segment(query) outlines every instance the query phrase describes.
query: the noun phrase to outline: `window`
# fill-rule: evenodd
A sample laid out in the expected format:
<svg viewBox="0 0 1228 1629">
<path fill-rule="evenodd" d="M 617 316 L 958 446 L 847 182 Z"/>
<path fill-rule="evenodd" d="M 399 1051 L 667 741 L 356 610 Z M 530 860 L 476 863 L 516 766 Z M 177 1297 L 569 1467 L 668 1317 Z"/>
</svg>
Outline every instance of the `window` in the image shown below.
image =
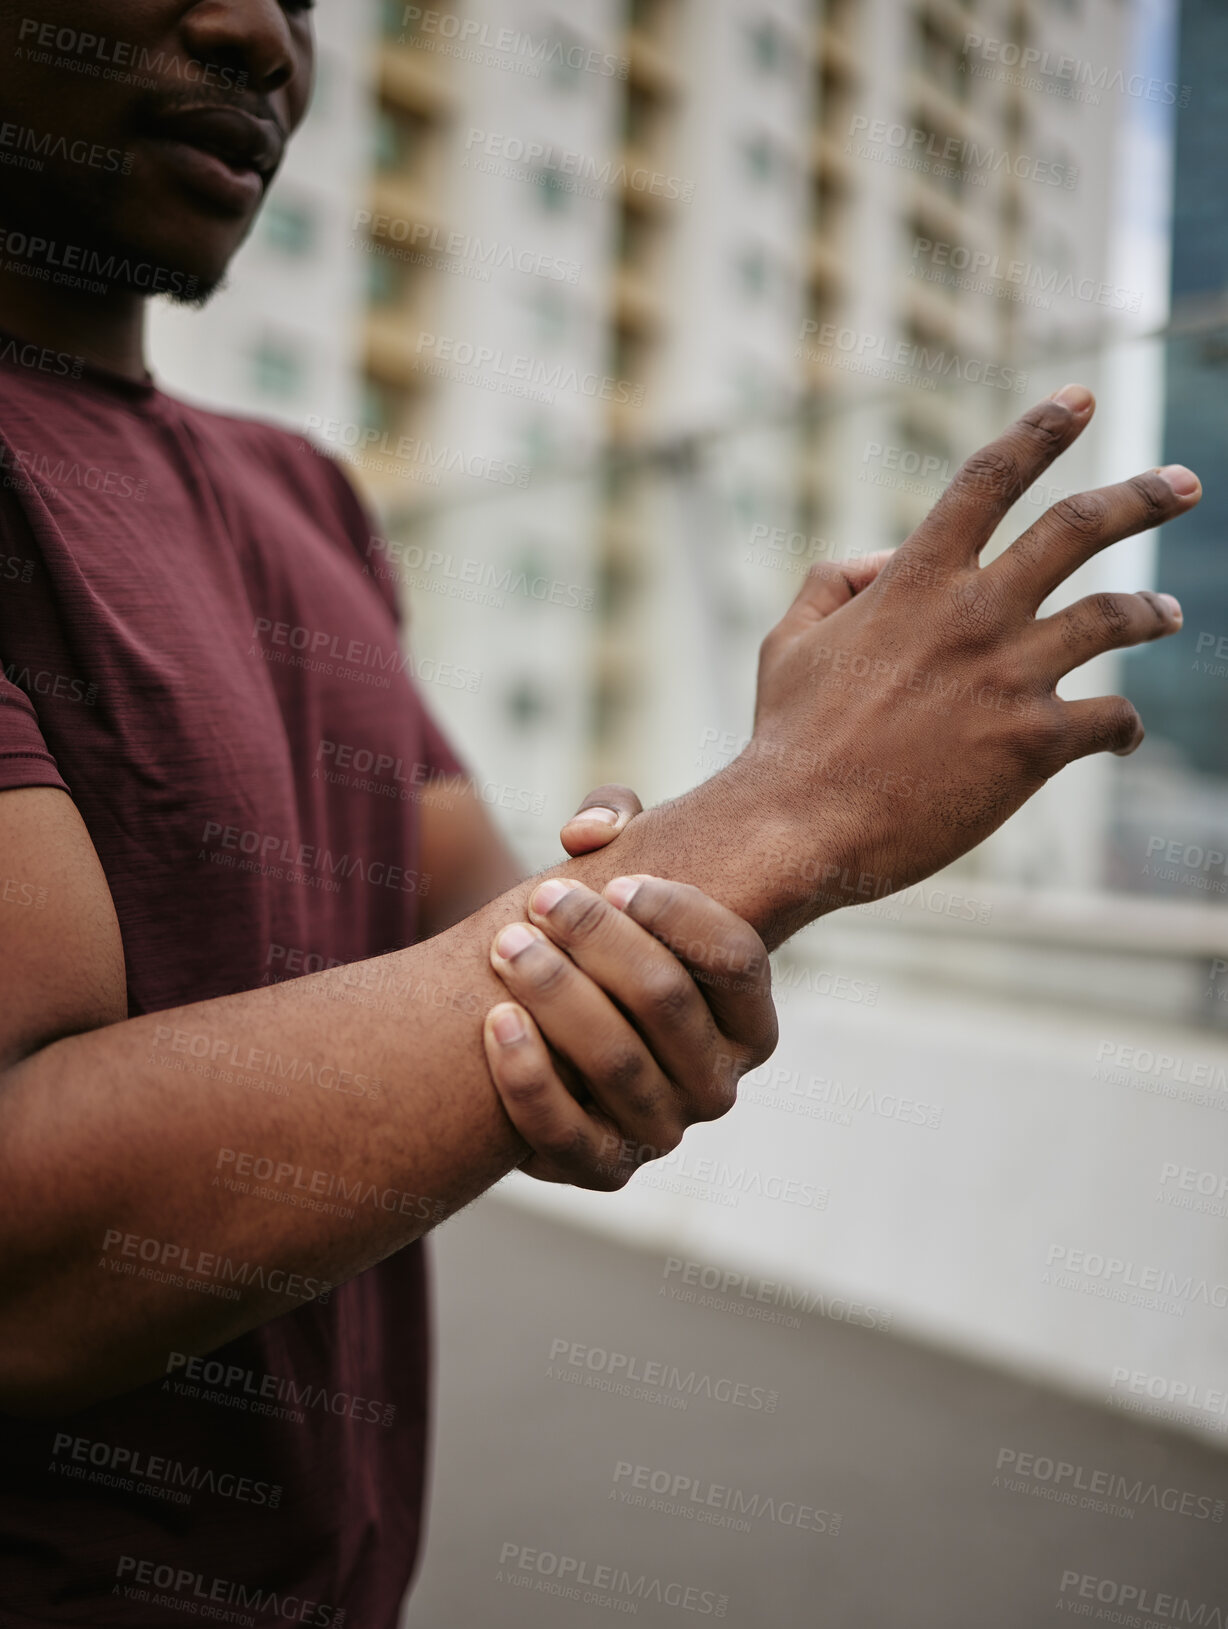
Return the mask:
<svg viewBox="0 0 1228 1629">
<path fill-rule="evenodd" d="M 384 254 L 380 253 L 378 245 L 372 243 L 370 261 L 367 274 L 367 285 L 368 297 L 372 305 L 384 307 L 394 306 L 400 302 L 404 285 L 401 269 Z"/>
<path fill-rule="evenodd" d="M 564 31 L 555 36 L 551 36 L 548 42 L 547 57 L 550 67 L 550 79 L 555 88 L 567 92 L 574 92 L 584 78 L 583 68 L 588 58 L 590 47 L 569 31 Z"/>
<path fill-rule="evenodd" d="M 390 387 L 367 377 L 362 383 L 361 392 L 360 414 L 363 427 L 376 431 L 383 435 L 392 435 L 396 433 L 399 416 L 399 405 L 395 393 Z"/>
<path fill-rule="evenodd" d="M 383 0 L 381 11 L 381 29 L 386 38 L 398 39 L 408 28 L 414 27 L 421 9 L 408 6 L 401 0 Z"/>
<path fill-rule="evenodd" d="M 761 183 L 771 182 L 777 167 L 775 147 L 770 138 L 761 132 L 744 139 L 742 146 L 742 152 L 744 164 L 749 175 L 754 181 Z"/>
<path fill-rule="evenodd" d="M 537 339 L 546 346 L 558 346 L 568 338 L 571 326 L 572 307 L 569 297 L 556 287 L 545 283 L 540 289 L 535 291 L 532 302 Z"/>
<path fill-rule="evenodd" d="M 260 394 L 281 399 L 293 397 L 301 391 L 305 375 L 304 359 L 298 347 L 289 342 L 267 338 L 258 343 L 252 352 L 251 361 L 253 384 Z"/>
<path fill-rule="evenodd" d="M 505 694 L 505 709 L 514 726 L 522 732 L 530 730 L 545 720 L 550 714 L 550 704 L 537 681 L 526 675 L 517 680 Z"/>
<path fill-rule="evenodd" d="M 570 208 L 571 195 L 567 190 L 566 178 L 557 170 L 548 167 L 537 170 L 537 188 L 539 200 L 544 211 L 551 214 L 565 214 Z"/>
<path fill-rule="evenodd" d="M 270 200 L 263 214 L 263 230 L 265 238 L 271 247 L 283 254 L 298 257 L 306 255 L 314 246 L 316 234 L 315 216 L 310 206 L 278 197 Z"/>
<path fill-rule="evenodd" d="M 740 252 L 736 263 L 738 283 L 742 292 L 753 299 L 759 299 L 766 295 L 771 279 L 771 270 L 767 255 L 761 247 L 754 246 Z"/>
<path fill-rule="evenodd" d="M 400 108 L 394 108 L 385 104 L 378 109 L 375 122 L 375 164 L 382 171 L 412 172 L 421 166 L 430 122 L 421 116 Z"/>
<path fill-rule="evenodd" d="M 788 42 L 778 24 L 772 18 L 764 17 L 748 28 L 748 37 L 752 61 L 759 71 L 772 73 L 780 71 L 788 60 Z"/>
</svg>

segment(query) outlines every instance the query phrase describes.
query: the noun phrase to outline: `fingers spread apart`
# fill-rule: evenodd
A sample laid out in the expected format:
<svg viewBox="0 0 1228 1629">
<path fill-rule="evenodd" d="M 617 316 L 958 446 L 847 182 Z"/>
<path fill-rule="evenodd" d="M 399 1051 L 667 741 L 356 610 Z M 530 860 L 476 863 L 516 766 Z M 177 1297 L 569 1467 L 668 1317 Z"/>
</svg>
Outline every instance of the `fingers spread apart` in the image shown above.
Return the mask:
<svg viewBox="0 0 1228 1629">
<path fill-rule="evenodd" d="M 1202 493 L 1197 477 L 1180 465 L 1148 472 L 1116 485 L 1072 495 L 1050 508 L 986 569 L 988 576 L 1025 601 L 1028 610 L 1033 611 L 1078 568 L 1107 546 L 1181 515 L 1196 505 Z"/>
<path fill-rule="evenodd" d="M 1085 598 L 1064 609 L 1034 623 L 1028 640 L 1048 681 L 1055 684 L 1061 677 L 1096 656 L 1112 650 L 1133 646 L 1180 632 L 1182 625 L 1181 607 L 1172 596 L 1148 591 L 1133 593 L 1099 593 Z"/>
</svg>

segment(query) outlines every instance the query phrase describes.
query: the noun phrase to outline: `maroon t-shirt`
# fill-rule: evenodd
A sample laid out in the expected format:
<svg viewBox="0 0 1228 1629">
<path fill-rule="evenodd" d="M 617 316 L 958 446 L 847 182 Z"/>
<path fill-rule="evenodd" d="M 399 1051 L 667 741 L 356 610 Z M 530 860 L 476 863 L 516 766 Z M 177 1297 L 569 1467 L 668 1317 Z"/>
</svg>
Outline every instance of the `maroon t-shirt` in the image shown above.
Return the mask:
<svg viewBox="0 0 1228 1629">
<path fill-rule="evenodd" d="M 420 703 L 400 644 L 392 587 L 367 570 L 370 524 L 346 480 L 328 459 L 284 431 L 191 408 L 156 389 L 86 369 L 75 381 L 51 366 L 4 362 L 0 365 L 0 787 L 61 786 L 82 814 L 106 874 L 123 936 L 130 1014 L 145 1014 L 404 947 L 416 939 L 420 882 L 415 792 L 427 775 L 460 768 Z M 0 1622 L 21 1625 L 303 1624 L 393 1629 L 419 1546 L 427 1433 L 428 1333 L 423 1248 L 418 1245 L 196 1362 L 168 1352 L 166 1379 L 61 1419 L 0 1423 Z"/>
</svg>

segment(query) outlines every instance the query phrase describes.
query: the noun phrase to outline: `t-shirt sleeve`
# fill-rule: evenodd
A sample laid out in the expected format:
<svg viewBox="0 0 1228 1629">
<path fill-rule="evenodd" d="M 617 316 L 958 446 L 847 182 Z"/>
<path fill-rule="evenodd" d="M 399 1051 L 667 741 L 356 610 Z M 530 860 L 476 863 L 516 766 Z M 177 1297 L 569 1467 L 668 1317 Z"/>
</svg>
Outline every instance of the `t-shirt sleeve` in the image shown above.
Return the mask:
<svg viewBox="0 0 1228 1629">
<path fill-rule="evenodd" d="M 378 534 L 374 519 L 348 476 L 335 460 L 313 445 L 317 468 L 336 505 L 341 528 L 363 568 L 400 627 L 403 622 L 397 589 L 391 578 L 371 569 L 372 543 Z M 440 726 L 434 720 L 414 685 L 414 693 L 423 715 L 425 760 L 432 778 L 469 774 L 467 767 L 451 746 Z"/>
<path fill-rule="evenodd" d="M 465 776 L 468 772 L 463 762 L 456 753 L 439 726 L 418 697 L 419 704 L 422 708 L 423 717 L 425 760 L 432 778 L 438 777 Z"/>
<path fill-rule="evenodd" d="M 34 707 L 26 694 L 7 679 L 0 675 L 0 791 L 39 786 L 69 790 L 43 737 Z"/>
</svg>

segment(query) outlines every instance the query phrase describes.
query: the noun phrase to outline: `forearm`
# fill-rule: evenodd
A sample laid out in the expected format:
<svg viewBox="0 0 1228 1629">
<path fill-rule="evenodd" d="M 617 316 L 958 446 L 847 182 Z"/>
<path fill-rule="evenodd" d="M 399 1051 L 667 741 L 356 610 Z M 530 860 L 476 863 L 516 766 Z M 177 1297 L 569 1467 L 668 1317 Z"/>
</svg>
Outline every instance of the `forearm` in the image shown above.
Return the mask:
<svg viewBox="0 0 1228 1629">
<path fill-rule="evenodd" d="M 528 1151 L 507 1120 L 488 1073 L 481 1035 L 483 1015 L 507 993 L 489 965 L 489 944 L 504 922 L 523 919 L 531 883 L 525 882 L 429 942 L 369 962 L 109 1026 L 49 1045 L 7 1073 L 0 1096 L 0 1192 L 5 1213 L 3 1325 L 22 1334 L 24 1356 L 2 1379 L 9 1400 L 50 1407 L 128 1388 L 163 1371 L 169 1350 L 207 1350 L 302 1303 L 323 1282 L 340 1283 L 403 1246 L 506 1174 Z M 763 909 L 764 890 L 748 880 L 758 862 L 729 776 L 639 818 L 610 850 L 557 868 L 596 885 L 630 869 L 694 882 L 734 908 Z"/>
</svg>

